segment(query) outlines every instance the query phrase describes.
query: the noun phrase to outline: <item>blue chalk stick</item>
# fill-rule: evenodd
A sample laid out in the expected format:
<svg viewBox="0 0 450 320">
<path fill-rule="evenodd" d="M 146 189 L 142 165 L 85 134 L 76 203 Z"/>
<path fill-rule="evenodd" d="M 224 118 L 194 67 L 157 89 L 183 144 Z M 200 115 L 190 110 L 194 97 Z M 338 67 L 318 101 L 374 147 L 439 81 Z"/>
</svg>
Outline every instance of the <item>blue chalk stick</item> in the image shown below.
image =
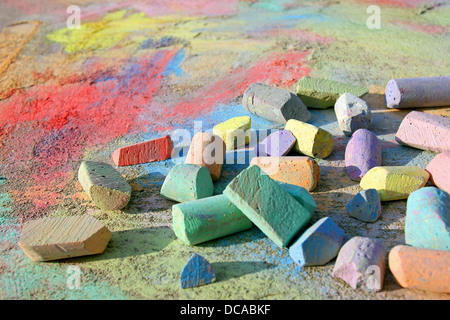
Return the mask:
<svg viewBox="0 0 450 320">
<path fill-rule="evenodd" d="M 347 239 L 344 231 L 329 217 L 326 217 L 319 220 L 304 232 L 300 237 L 289 249 L 289 253 L 292 259 L 298 264 L 302 266 L 317 266 L 325 264 L 335 257 L 336 257 L 340 249 Z"/>
<path fill-rule="evenodd" d="M 347 206 L 347 211 L 350 216 L 362 221 L 367 222 L 374 222 L 380 217 L 381 213 L 381 202 L 379 194 L 376 189 L 368 189 L 360 192 L 354 197 L 350 200 Z"/>
<path fill-rule="evenodd" d="M 450 250 L 450 194 L 440 189 L 433 187 L 424 187 L 410 194 L 407 201 L 407 208 L 405 226 L 405 240 L 406 244 L 416 247 L 430 249 L 448 251 Z"/>
<path fill-rule="evenodd" d="M 187 263 L 182 270 L 180 275 L 181 281 L 181 289 L 190 288 L 208 284 L 214 282 L 216 278 L 215 272 L 214 272 L 210 263 L 206 259 L 201 256 L 197 254 L 193 254 Z"/>
</svg>

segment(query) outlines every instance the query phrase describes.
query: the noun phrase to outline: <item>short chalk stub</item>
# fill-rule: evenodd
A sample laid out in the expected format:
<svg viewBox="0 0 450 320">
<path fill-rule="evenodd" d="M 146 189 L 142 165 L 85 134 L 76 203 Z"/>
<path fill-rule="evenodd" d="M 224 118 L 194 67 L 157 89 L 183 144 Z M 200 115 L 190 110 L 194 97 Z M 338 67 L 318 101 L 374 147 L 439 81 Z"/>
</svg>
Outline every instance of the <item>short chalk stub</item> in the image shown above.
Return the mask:
<svg viewBox="0 0 450 320">
<path fill-rule="evenodd" d="M 296 139 L 296 142 L 294 146 L 294 150 L 298 152 L 311 157 L 323 159 L 330 155 L 333 149 L 333 139 L 332 134 L 327 131 L 308 123 L 303 122 L 296 120 L 292 119 L 287 121 L 285 128 L 285 130 L 289 130 L 293 134 Z"/>
<path fill-rule="evenodd" d="M 385 166 L 381 167 L 374 167 L 367 172 L 361 180 L 360 185 L 363 190 L 372 189 L 376 189 L 380 196 L 380 201 L 388 201 L 406 199 L 413 192 L 425 186 L 429 178 L 429 174 L 422 168 L 415 166 Z"/>
<path fill-rule="evenodd" d="M 350 178 L 355 181 L 360 181 L 369 170 L 382 164 L 382 150 L 381 143 L 377 136 L 372 132 L 366 129 L 358 129 L 353 135 L 346 146 L 345 153 L 345 164 L 347 172 Z"/>
<path fill-rule="evenodd" d="M 216 275 L 213 269 L 211 264 L 204 258 L 198 254 L 194 253 L 190 258 L 187 263 L 184 267 L 181 272 L 180 277 L 181 288 L 184 289 L 196 287 L 212 283 L 216 281 Z"/>
<path fill-rule="evenodd" d="M 293 94 L 289 91 L 270 86 L 260 83 L 252 83 L 246 90 L 243 95 L 243 107 L 249 112 L 274 122 L 282 124 L 285 124 L 287 120 L 294 119 L 306 122 L 310 120 L 311 114 L 298 96 Z"/>
<path fill-rule="evenodd" d="M 218 136 L 225 142 L 226 146 L 226 150 L 232 150 L 244 146 L 250 142 L 251 117 L 247 116 L 243 116 L 239 117 L 235 117 L 221 123 L 213 127 L 213 134 Z"/>
<path fill-rule="evenodd" d="M 86 214 L 81 216 L 76 216 L 49 218 L 45 218 L 29 221 L 24 225 L 19 243 L 19 245 L 26 255 L 33 261 L 49 261 L 76 257 L 103 253 L 111 237 L 111 231 L 102 224 L 101 222 L 90 215 Z"/>
<path fill-rule="evenodd" d="M 222 237 L 245 230 L 250 229 L 253 224 L 225 195 L 217 195 L 206 198 L 177 204 L 172 207 L 173 228 L 175 235 L 185 243 L 189 245 L 194 245 Z"/>
<path fill-rule="evenodd" d="M 368 129 L 371 124 L 372 120 L 372 114 L 366 102 L 363 100 L 352 94 L 347 92 L 341 95 L 337 100 L 335 104 L 335 112 L 337 119 L 339 127 L 346 136 L 351 136 L 356 130 L 361 129 Z"/>
<path fill-rule="evenodd" d="M 416 247 L 429 249 L 450 251 L 450 194 L 435 187 L 425 187 L 414 192 L 408 197 L 407 204 L 407 208 L 405 226 L 405 240 L 406 244 Z"/>
<path fill-rule="evenodd" d="M 286 130 L 280 130 L 276 131 L 265 138 L 261 144 L 265 149 L 265 153 L 269 156 L 283 156 L 289 153 L 289 152 L 294 146 L 296 142 L 296 139 L 290 131 Z"/>
<path fill-rule="evenodd" d="M 209 171 L 206 167 L 190 164 L 180 163 L 182 164 L 176 164 L 167 175 L 161 188 L 161 195 L 167 199 L 179 202 L 187 202 L 212 196 L 213 192 L 213 182 Z"/>
<path fill-rule="evenodd" d="M 396 134 L 395 139 L 398 143 L 422 150 L 426 150 L 436 152 L 442 152 L 450 150 L 450 118 L 423 112 L 416 111 L 412 111 L 403 119 Z"/>
<path fill-rule="evenodd" d="M 78 179 L 83 189 L 88 195 L 95 205 L 104 210 L 119 210 L 125 207 L 128 203 L 131 197 L 131 187 L 122 175 L 109 164 L 90 161 L 83 161 L 80 166 L 78 172 Z"/>
<path fill-rule="evenodd" d="M 173 148 L 173 143 L 169 135 L 148 141 L 139 143 L 132 145 L 116 149 L 113 154 L 112 158 L 115 165 L 118 166 L 126 166 L 165 160 L 170 158 Z"/>
<path fill-rule="evenodd" d="M 198 165 L 206 167 L 210 172 L 212 180 L 216 181 L 219 179 L 224 161 L 226 149 L 226 146 L 223 140 L 218 136 L 210 133 L 202 132 L 197 132 L 194 136 L 191 142 L 185 161 L 185 163 Z"/>
<path fill-rule="evenodd" d="M 280 186 L 279 184 L 263 173 L 257 165 L 252 165 L 244 170 L 230 182 L 224 191 L 224 193 L 233 204 L 237 207 L 265 234 L 280 247 L 286 247 L 294 238 L 301 229 L 305 228 L 311 218 L 312 214 Z"/>
<path fill-rule="evenodd" d="M 319 220 L 304 232 L 293 244 L 289 249 L 289 253 L 292 259 L 298 264 L 302 266 L 319 266 L 324 265 L 337 256 L 340 249 L 347 239 L 344 231 L 329 217 L 326 217 Z"/>
<path fill-rule="evenodd" d="M 377 221 L 381 214 L 381 202 L 380 197 L 376 189 L 368 189 L 360 192 L 351 199 L 347 205 L 347 209 L 349 216 L 353 217 L 359 220 L 366 222 L 373 222 Z"/>
<path fill-rule="evenodd" d="M 433 292 L 446 293 L 450 293 L 450 274 L 449 270 L 450 262 L 450 251 L 433 250 L 429 249 L 418 248 L 402 245 L 394 247 L 390 252 L 388 257 L 389 265 L 389 269 L 400 286 L 407 288 L 423 290 Z"/>
<path fill-rule="evenodd" d="M 429 163 L 425 169 L 430 175 L 430 182 L 439 188 L 449 193 L 450 193 L 450 151 L 445 151 L 435 156 Z"/>
<path fill-rule="evenodd" d="M 315 160 L 309 157 L 303 156 L 292 156 L 278 157 L 273 156 L 269 157 L 253 157 L 249 165 L 256 165 L 266 174 L 270 176 L 274 180 L 303 187 L 309 191 L 314 190 L 318 184 L 320 177 L 320 170 L 319 166 Z"/>
<path fill-rule="evenodd" d="M 372 292 L 380 291 L 382 289 L 385 272 L 385 261 L 386 251 L 385 247 L 375 240 L 370 238 L 362 237 L 354 237 L 345 243 L 339 252 L 333 271 L 333 277 L 342 279 L 354 289 L 360 289 Z"/>
<path fill-rule="evenodd" d="M 366 88 L 336 81 L 313 77 L 306 76 L 298 81 L 297 88 L 297 94 L 308 108 L 314 108 L 325 109 L 334 106 L 339 96 L 345 93 L 350 93 L 358 97 L 362 96 L 369 92 Z"/>
</svg>

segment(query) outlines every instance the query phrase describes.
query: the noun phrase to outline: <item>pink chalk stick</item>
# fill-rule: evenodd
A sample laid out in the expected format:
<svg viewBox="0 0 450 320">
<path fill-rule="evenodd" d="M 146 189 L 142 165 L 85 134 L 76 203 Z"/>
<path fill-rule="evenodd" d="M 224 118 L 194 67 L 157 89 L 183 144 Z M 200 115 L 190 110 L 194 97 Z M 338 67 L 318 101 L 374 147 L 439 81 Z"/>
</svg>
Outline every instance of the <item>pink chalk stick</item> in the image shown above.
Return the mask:
<svg viewBox="0 0 450 320">
<path fill-rule="evenodd" d="M 404 118 L 399 128 L 395 138 L 397 142 L 416 148 L 436 152 L 441 152 L 450 150 L 450 118 L 422 112 L 412 111 Z"/>
<path fill-rule="evenodd" d="M 430 175 L 430 181 L 437 187 L 449 193 L 450 193 L 450 151 L 446 151 L 439 154 L 431 160 L 429 164 L 427 165 L 426 170 Z"/>
<path fill-rule="evenodd" d="M 171 153 L 173 148 L 173 143 L 169 135 L 156 139 L 136 144 L 121 148 L 115 150 L 112 157 L 114 162 L 116 166 L 123 166 L 132 165 L 165 160 L 171 157 Z"/>
</svg>

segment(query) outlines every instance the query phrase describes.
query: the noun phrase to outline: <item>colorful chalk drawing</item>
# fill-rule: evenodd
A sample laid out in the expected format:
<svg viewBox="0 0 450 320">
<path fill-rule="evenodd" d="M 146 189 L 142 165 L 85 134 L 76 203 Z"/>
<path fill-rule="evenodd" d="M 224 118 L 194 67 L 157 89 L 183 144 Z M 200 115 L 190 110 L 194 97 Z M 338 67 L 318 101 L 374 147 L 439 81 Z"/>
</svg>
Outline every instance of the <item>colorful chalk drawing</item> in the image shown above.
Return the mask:
<svg viewBox="0 0 450 320">
<path fill-rule="evenodd" d="M 398 145 L 393 139 L 403 112 L 385 112 L 383 98 L 384 86 L 391 77 L 410 77 L 450 73 L 450 62 L 443 46 L 450 44 L 447 34 L 450 6 L 441 6 L 423 11 L 425 2 L 421 0 L 343 1 L 338 2 L 264 1 L 231 0 L 223 2 L 183 0 L 173 1 L 130 1 L 112 0 L 106 5 L 90 0 L 81 3 L 81 29 L 66 29 L 67 12 L 47 0 L 30 7 L 25 0 L 5 0 L 0 5 L 2 26 L 15 22 L 15 17 L 39 19 L 42 25 L 0 79 L 0 176 L 4 177 L 0 190 L 1 255 L 0 260 L 0 299 L 64 299 L 270 299 L 439 298 L 443 296 L 401 290 L 392 282 L 383 285 L 397 289 L 375 294 L 356 292 L 330 278 L 333 262 L 321 268 L 302 268 L 293 263 L 286 249 L 280 249 L 256 228 L 194 247 L 184 246 L 171 229 L 171 202 L 158 196 L 162 181 L 176 161 L 170 160 L 119 169 L 133 187 L 133 198 L 123 212 L 102 212 L 90 202 L 78 183 L 76 173 L 82 159 L 112 163 L 111 155 L 116 148 L 169 134 L 178 129 L 194 130 L 194 121 L 202 121 L 205 131 L 234 116 L 250 115 L 254 129 L 278 129 L 277 125 L 245 112 L 240 100 L 245 89 L 253 82 L 262 82 L 295 92 L 296 81 L 303 76 L 311 75 L 368 87 L 370 92 L 366 99 L 374 111 L 374 130 L 382 141 L 384 165 L 426 165 L 434 154 Z M 347 139 L 338 129 L 333 109 L 312 112 L 312 123 L 333 133 L 335 149 L 328 159 L 319 160 L 322 181 L 312 195 L 318 205 L 313 222 L 328 215 L 350 236 L 360 235 L 377 237 L 389 247 L 403 242 L 405 202 L 387 203 L 383 208 L 383 219 L 371 225 L 353 221 L 344 214 L 347 202 L 360 189 L 345 173 L 343 155 Z M 53 263 L 33 264 L 18 247 L 22 223 L 39 217 L 85 214 L 96 216 L 114 232 L 104 254 Z M 215 283 L 192 290 L 179 290 L 179 273 L 194 251 L 211 261 L 217 276 Z M 215 195 L 220 193 L 247 164 L 224 164 L 222 177 L 215 185 Z M 372 4 L 381 6 L 381 29 L 368 30 L 366 8 Z M 67 269 L 70 265 L 81 268 L 81 289 L 67 289 Z M 449 116 L 447 108 L 429 111 Z"/>
</svg>

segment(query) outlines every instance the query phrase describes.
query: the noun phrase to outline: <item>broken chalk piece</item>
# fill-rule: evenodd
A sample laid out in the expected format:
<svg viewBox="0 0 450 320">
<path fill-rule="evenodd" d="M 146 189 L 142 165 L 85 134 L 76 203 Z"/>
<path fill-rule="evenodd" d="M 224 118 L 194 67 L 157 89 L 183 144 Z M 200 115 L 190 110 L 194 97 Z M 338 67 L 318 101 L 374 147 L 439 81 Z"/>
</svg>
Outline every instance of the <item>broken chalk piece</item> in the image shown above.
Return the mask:
<svg viewBox="0 0 450 320">
<path fill-rule="evenodd" d="M 168 173 L 161 188 L 161 195 L 168 199 L 179 202 L 185 202 L 204 198 L 212 196 L 213 192 L 213 184 L 209 170 L 205 167 L 191 164 L 180 163 L 182 164 L 176 164 Z"/>
<path fill-rule="evenodd" d="M 210 172 L 212 180 L 216 181 L 219 179 L 224 160 L 226 149 L 224 141 L 218 136 L 210 133 L 203 132 L 199 132 L 194 135 L 188 152 L 186 158 L 185 163 L 198 165 L 206 167 Z"/>
<path fill-rule="evenodd" d="M 216 281 L 216 276 L 211 264 L 204 258 L 198 254 L 194 253 L 190 258 L 187 263 L 182 270 L 180 275 L 181 281 L 181 288 L 185 289 L 209 284 Z"/>
<path fill-rule="evenodd" d="M 388 108 L 402 108 L 427 107 L 450 106 L 450 76 L 439 76 L 435 77 L 423 77 L 417 78 L 391 79 L 388 83 L 385 90 L 385 99 Z"/>
<path fill-rule="evenodd" d="M 362 189 L 376 189 L 380 196 L 380 201 L 388 201 L 406 199 L 413 192 L 425 186 L 429 178 L 429 174 L 422 168 L 415 166 L 384 166 L 382 167 L 375 167 L 369 170 L 361 180 L 360 185 Z"/>
<path fill-rule="evenodd" d="M 302 266 L 319 266 L 324 265 L 337 256 L 340 249 L 347 239 L 344 231 L 329 217 L 326 217 L 319 220 L 304 232 L 300 237 L 289 249 L 289 253 L 292 259 L 298 264 Z"/>
<path fill-rule="evenodd" d="M 405 288 L 409 288 L 442 293 L 450 293 L 450 274 L 449 270 L 450 262 L 450 251 L 444 251 L 418 248 L 402 245 L 395 246 L 390 252 L 388 258 L 389 264 L 389 268 L 399 285 Z"/>
<path fill-rule="evenodd" d="M 311 213 L 311 217 L 313 215 L 317 207 L 317 205 L 314 199 L 310 193 L 304 188 L 300 186 L 292 184 L 282 182 L 278 182 L 281 187 L 287 192 L 296 200 L 306 209 Z"/>
<path fill-rule="evenodd" d="M 303 187 L 310 192 L 315 189 L 320 178 L 320 169 L 316 161 L 310 157 L 302 156 L 295 156 L 293 157 L 288 156 L 284 157 L 253 157 L 249 165 L 256 165 L 266 174 L 270 176 L 274 180 Z"/>
<path fill-rule="evenodd" d="M 243 95 L 243 107 L 249 112 L 277 123 L 284 124 L 290 119 L 294 119 L 306 122 L 310 120 L 311 114 L 298 96 L 295 95 L 288 91 L 260 83 L 252 83 L 246 90 Z"/>
<path fill-rule="evenodd" d="M 152 140 L 128 146 L 116 149 L 113 154 L 113 161 L 116 166 L 126 166 L 165 160 L 170 158 L 173 148 L 173 143 L 169 135 Z"/>
<path fill-rule="evenodd" d="M 87 214 L 80 216 L 76 216 L 49 218 L 45 218 L 29 221 L 24 225 L 19 243 L 20 246 L 26 255 L 33 261 L 48 261 L 75 257 L 102 253 L 105 249 L 111 237 L 111 233 L 100 221 Z"/>
<path fill-rule="evenodd" d="M 276 182 L 262 172 L 258 166 L 252 165 L 243 171 L 229 183 L 224 192 L 228 199 L 236 205 L 258 228 L 280 247 L 286 247 L 293 239 L 299 231 L 305 227 L 310 220 L 312 215 L 308 210 L 301 205 L 291 196 Z"/>
<path fill-rule="evenodd" d="M 232 150 L 244 146 L 250 142 L 251 117 L 247 116 L 243 116 L 239 117 L 235 117 L 216 125 L 213 129 L 213 133 L 221 138 L 225 142 L 226 146 L 226 150 Z"/>
<path fill-rule="evenodd" d="M 362 289 L 368 291 L 380 291 L 383 285 L 385 270 L 385 261 L 386 251 L 385 247 L 375 240 L 364 237 L 354 237 L 344 244 L 338 254 L 333 271 L 333 277 L 341 279 L 347 283 L 354 289 Z"/>
<path fill-rule="evenodd" d="M 224 195 L 217 195 L 211 197 L 177 204 L 172 206 L 173 229 L 177 237 L 189 245 L 194 245 L 252 228 L 252 222 Z"/>
<path fill-rule="evenodd" d="M 405 226 L 405 240 L 406 244 L 416 247 L 439 250 L 445 250 L 450 251 L 450 194 L 435 187 L 425 187 L 414 192 L 408 197 Z"/>
<path fill-rule="evenodd" d="M 345 164 L 348 175 L 352 180 L 359 181 L 371 168 L 382 165 L 382 150 L 381 143 L 377 136 L 372 132 L 366 129 L 358 129 L 353 135 L 346 146 L 345 153 Z"/>
<path fill-rule="evenodd" d="M 361 191 L 350 200 L 347 206 L 348 215 L 362 221 L 367 222 L 375 222 L 380 217 L 381 213 L 381 202 L 380 197 L 376 189 L 369 189 Z"/>
<path fill-rule="evenodd" d="M 333 139 L 332 134 L 322 129 L 311 124 L 305 123 L 297 120 L 291 119 L 286 123 L 285 130 L 289 130 L 293 134 L 296 139 L 296 142 L 294 146 L 294 150 L 298 152 L 302 153 L 308 156 L 316 158 L 325 158 L 332 152 L 333 148 Z"/>
<path fill-rule="evenodd" d="M 290 131 L 286 130 L 280 130 L 276 131 L 265 138 L 261 144 L 265 147 L 265 153 L 269 156 L 283 156 L 287 154 L 292 149 L 296 142 L 296 139 Z"/>
<path fill-rule="evenodd" d="M 427 113 L 415 111 L 412 111 L 403 119 L 396 134 L 395 139 L 397 142 L 408 146 L 423 150 L 427 150 L 435 152 L 441 152 L 450 150 L 450 118 Z"/>
<path fill-rule="evenodd" d="M 337 100 L 334 107 L 337 120 L 339 128 L 341 129 L 346 136 L 350 136 L 357 130 L 362 128 L 364 129 L 368 129 L 372 121 L 372 114 L 368 106 L 365 101 L 350 93 L 343 93 Z"/>
<path fill-rule="evenodd" d="M 78 176 L 79 181 L 83 189 L 88 195 L 95 205 L 104 210 L 119 210 L 126 206 L 131 197 L 131 188 L 127 181 L 122 176 L 122 175 L 109 164 L 89 161 L 83 161 L 79 167 Z"/>
<path fill-rule="evenodd" d="M 439 188 L 449 193 L 450 193 L 450 171 L 448 170 L 450 167 L 450 151 L 445 151 L 435 156 L 429 163 L 425 169 L 430 175 L 430 182 Z"/>
<path fill-rule="evenodd" d="M 307 107 L 323 109 L 334 106 L 336 101 L 339 97 L 341 95 L 347 92 L 359 97 L 360 97 L 369 92 L 366 88 L 349 84 L 326 79 L 306 76 L 298 81 L 297 88 L 297 94 Z"/>
</svg>

